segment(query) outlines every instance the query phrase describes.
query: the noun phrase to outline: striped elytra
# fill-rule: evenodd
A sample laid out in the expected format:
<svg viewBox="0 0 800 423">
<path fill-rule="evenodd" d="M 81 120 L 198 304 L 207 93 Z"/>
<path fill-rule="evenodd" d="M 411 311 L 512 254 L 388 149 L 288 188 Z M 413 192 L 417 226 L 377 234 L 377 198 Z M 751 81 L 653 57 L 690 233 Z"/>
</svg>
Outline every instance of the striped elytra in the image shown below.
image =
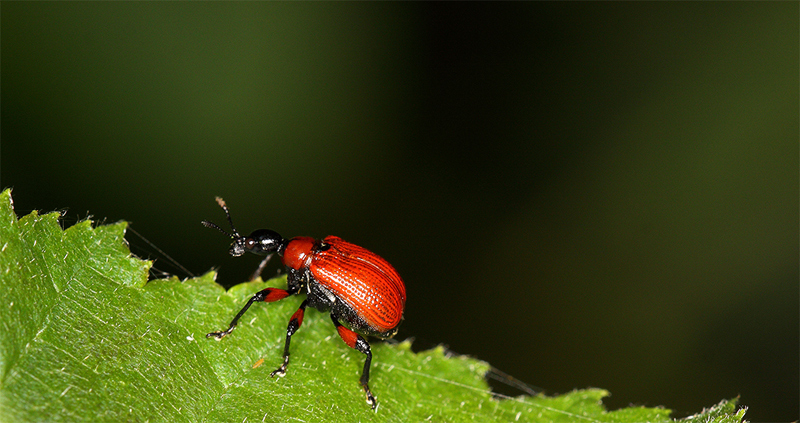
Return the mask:
<svg viewBox="0 0 800 423">
<path fill-rule="evenodd" d="M 312 259 L 310 269 L 319 283 L 329 289 L 350 306 L 377 334 L 386 333 L 397 327 L 401 321 L 406 299 L 405 285 L 396 271 L 386 260 L 366 249 L 333 236 L 327 236 L 323 242 L 331 247 L 317 252 Z"/>
</svg>

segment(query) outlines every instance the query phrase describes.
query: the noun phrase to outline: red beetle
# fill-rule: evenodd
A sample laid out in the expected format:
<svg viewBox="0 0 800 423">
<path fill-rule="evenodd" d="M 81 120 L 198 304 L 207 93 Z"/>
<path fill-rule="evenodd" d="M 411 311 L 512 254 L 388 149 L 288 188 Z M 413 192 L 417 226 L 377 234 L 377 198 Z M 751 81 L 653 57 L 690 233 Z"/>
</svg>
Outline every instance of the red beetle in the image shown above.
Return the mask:
<svg viewBox="0 0 800 423">
<path fill-rule="evenodd" d="M 234 227 L 228 208 L 223 200 L 217 196 L 216 200 L 225 212 L 232 230 L 230 234 L 215 224 L 207 221 L 201 222 L 204 226 L 214 228 L 231 237 L 233 241 L 230 251 L 231 256 L 240 256 L 247 252 L 265 256 L 253 278 L 259 275 L 274 252 L 280 255 L 288 274 L 288 289 L 267 288 L 254 294 L 231 322 L 227 330 L 208 333 L 207 337 L 222 338 L 232 332 L 240 318 L 255 301 L 274 302 L 296 294 L 308 294 L 291 318 L 288 325 L 282 365 L 270 374 L 284 376 L 289 362 L 289 349 L 291 337 L 301 326 L 306 305 L 322 311 L 330 311 L 331 318 L 340 336 L 347 345 L 365 354 L 366 358 L 360 382 L 365 392 L 367 401 L 374 410 L 378 403 L 368 387 L 369 373 L 372 356 L 369 344 L 362 335 L 386 338 L 394 336 L 403 317 L 406 295 L 404 283 L 396 271 L 386 260 L 366 249 L 333 236 L 318 240 L 308 237 L 297 237 L 287 240 L 274 231 L 264 229 L 256 230 L 246 237 L 240 235 Z"/>
</svg>

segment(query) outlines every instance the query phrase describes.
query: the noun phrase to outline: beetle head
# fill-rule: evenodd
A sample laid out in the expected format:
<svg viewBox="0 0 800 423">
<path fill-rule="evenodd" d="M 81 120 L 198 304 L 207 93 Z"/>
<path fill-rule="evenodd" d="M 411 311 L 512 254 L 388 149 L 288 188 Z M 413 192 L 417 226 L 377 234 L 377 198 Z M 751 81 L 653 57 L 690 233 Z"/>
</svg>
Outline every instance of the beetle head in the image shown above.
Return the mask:
<svg viewBox="0 0 800 423">
<path fill-rule="evenodd" d="M 229 252 L 232 256 L 237 257 L 242 255 L 246 252 L 250 252 L 259 255 L 267 255 L 274 252 L 282 254 L 285 247 L 284 239 L 277 233 L 271 230 L 264 229 L 256 230 L 246 237 L 240 235 L 233 224 L 229 211 L 223 199 L 216 196 L 216 201 L 225 212 L 228 221 L 231 227 L 231 233 L 229 233 L 210 221 L 202 221 L 201 223 L 207 227 L 216 229 L 233 239 Z"/>
<path fill-rule="evenodd" d="M 253 232 L 248 236 L 235 238 L 230 250 L 231 256 L 241 256 L 246 252 L 250 252 L 259 255 L 265 255 L 277 252 L 282 255 L 285 246 L 283 238 L 279 234 L 274 231 L 265 229 L 260 229 Z"/>
</svg>

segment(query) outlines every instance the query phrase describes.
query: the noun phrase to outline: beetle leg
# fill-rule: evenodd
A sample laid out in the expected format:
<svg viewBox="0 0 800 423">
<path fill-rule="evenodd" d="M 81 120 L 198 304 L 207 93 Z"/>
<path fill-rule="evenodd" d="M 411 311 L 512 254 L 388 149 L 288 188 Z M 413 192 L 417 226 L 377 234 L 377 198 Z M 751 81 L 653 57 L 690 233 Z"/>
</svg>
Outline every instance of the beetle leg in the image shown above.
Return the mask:
<svg viewBox="0 0 800 423">
<path fill-rule="evenodd" d="M 274 254 L 268 254 L 260 263 L 258 267 L 251 276 L 249 280 L 250 281 L 252 281 L 261 276 L 261 274 L 273 255 Z"/>
<path fill-rule="evenodd" d="M 340 323 L 336 314 L 332 312 L 331 318 L 342 340 L 350 347 L 366 355 L 366 358 L 360 382 L 365 392 L 366 398 L 366 402 L 371 405 L 373 411 L 377 406 L 377 401 L 371 392 L 368 385 L 369 377 L 369 373 L 372 357 L 370 345 L 364 338 Z"/>
<path fill-rule="evenodd" d="M 301 304 L 297 311 L 292 316 L 288 325 L 283 357 L 284 359 L 283 364 L 277 369 L 270 374 L 271 377 L 278 376 L 284 377 L 289 361 L 289 352 L 291 336 L 298 330 L 302 323 L 305 309 L 309 301 L 306 299 Z"/>
<path fill-rule="evenodd" d="M 277 288 L 267 288 L 254 294 L 234 318 L 231 322 L 228 329 L 224 331 L 211 332 L 206 335 L 207 338 L 214 337 L 219 340 L 233 331 L 242 315 L 247 311 L 254 302 L 274 302 L 295 294 L 297 293 L 298 289 L 290 286 L 289 290 L 285 290 Z"/>
</svg>

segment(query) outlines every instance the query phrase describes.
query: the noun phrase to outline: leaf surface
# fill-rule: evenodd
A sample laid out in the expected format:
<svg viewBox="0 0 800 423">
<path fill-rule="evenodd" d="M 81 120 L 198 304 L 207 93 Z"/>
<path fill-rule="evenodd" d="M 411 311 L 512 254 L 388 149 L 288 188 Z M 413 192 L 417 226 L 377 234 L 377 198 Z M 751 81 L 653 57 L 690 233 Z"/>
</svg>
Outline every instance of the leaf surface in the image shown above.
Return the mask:
<svg viewBox="0 0 800 423">
<path fill-rule="evenodd" d="M 368 421 L 458 421 L 671 422 L 668 409 L 636 407 L 607 412 L 600 401 L 609 393 L 601 389 L 577 390 L 560 396 L 524 396 L 502 399 L 492 395 L 484 378 L 490 364 L 464 356 L 448 356 L 442 347 L 414 354 L 409 343 L 372 342 L 373 360 L 370 385 L 380 404 L 376 412 L 369 409 L 358 381 L 365 357 L 342 343 L 326 315 L 308 308 L 303 325 L 292 339 L 291 362 L 286 377 L 272 378 L 268 374 L 280 364 L 287 324 L 302 298 L 291 298 L 272 304 L 254 304 L 231 335 L 218 342 L 204 337 L 208 331 L 223 329 L 252 294 L 268 286 L 285 286 L 285 278 L 244 283 L 226 291 L 214 281 L 214 272 L 182 282 L 176 278 L 147 282 L 150 263 L 131 256 L 124 241 L 125 222 L 93 228 L 87 220 L 62 231 L 57 213 L 39 214 L 34 212 L 18 220 L 14 212 L 9 189 L 0 194 L 0 387 L 0 422 L 52 421 L 80 421 L 261 422 L 314 421 L 339 422 Z M 685 420 L 693 422 L 741 422 L 746 408 L 736 409 L 736 401 L 725 401 Z"/>
</svg>

